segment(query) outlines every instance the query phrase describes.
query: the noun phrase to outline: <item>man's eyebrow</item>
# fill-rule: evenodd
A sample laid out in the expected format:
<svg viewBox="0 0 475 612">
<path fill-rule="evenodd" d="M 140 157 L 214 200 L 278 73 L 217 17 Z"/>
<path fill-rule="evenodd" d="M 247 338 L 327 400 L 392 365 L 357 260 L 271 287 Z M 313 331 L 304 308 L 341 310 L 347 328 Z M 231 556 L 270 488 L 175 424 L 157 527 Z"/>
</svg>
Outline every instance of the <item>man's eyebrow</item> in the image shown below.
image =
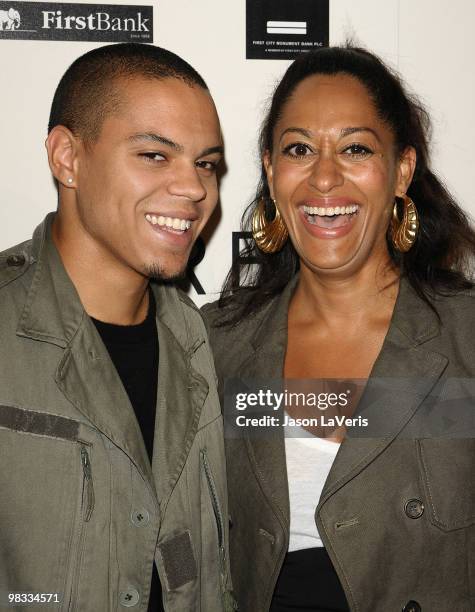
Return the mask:
<svg viewBox="0 0 475 612">
<path fill-rule="evenodd" d="M 184 148 L 183 146 L 165 137 L 155 133 L 137 133 L 128 138 L 129 142 L 145 141 L 159 143 L 169 147 L 178 152 L 183 152 Z M 200 157 L 217 153 L 223 156 L 224 152 L 224 149 L 222 145 L 215 145 L 217 146 L 210 147 L 201 152 Z"/>
<path fill-rule="evenodd" d="M 216 146 L 210 147 L 205 149 L 200 155 L 200 157 L 201 157 L 214 154 L 220 154 L 222 157 L 224 154 L 224 148 L 221 144 Z"/>
<path fill-rule="evenodd" d="M 138 133 L 129 137 L 128 140 L 132 142 L 142 141 L 146 141 L 150 142 L 159 143 L 169 147 L 176 151 L 183 152 L 183 146 L 178 144 L 171 140 L 165 137 L 158 134 L 152 133 Z"/>
</svg>

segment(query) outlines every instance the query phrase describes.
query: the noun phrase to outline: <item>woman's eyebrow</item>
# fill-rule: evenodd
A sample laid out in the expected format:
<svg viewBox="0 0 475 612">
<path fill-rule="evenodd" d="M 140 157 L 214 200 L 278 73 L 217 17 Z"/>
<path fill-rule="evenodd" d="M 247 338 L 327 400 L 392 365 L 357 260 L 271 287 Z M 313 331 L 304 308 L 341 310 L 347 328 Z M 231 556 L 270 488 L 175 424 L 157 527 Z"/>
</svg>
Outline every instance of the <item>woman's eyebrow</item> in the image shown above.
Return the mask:
<svg viewBox="0 0 475 612">
<path fill-rule="evenodd" d="M 347 136 L 355 133 L 362 132 L 369 132 L 374 135 L 376 139 L 380 142 L 381 142 L 380 138 L 378 134 L 374 129 L 367 127 L 346 127 L 348 128 L 343 128 L 340 133 L 341 138 L 342 137 Z"/>
<path fill-rule="evenodd" d="M 377 140 L 381 143 L 381 140 L 377 132 L 373 129 L 368 127 L 360 126 L 354 127 L 348 127 L 340 129 L 340 137 L 344 137 L 355 133 L 362 132 L 368 132 L 374 135 Z M 291 126 L 285 129 L 282 133 L 279 140 L 280 140 L 288 133 L 296 133 L 301 135 L 307 138 L 313 138 L 313 132 L 304 128 L 296 127 Z"/>
<path fill-rule="evenodd" d="M 289 127 L 284 130 L 280 136 L 279 141 L 288 133 L 297 133 L 307 138 L 312 138 L 313 135 L 311 131 L 303 128 L 295 127 Z"/>
</svg>

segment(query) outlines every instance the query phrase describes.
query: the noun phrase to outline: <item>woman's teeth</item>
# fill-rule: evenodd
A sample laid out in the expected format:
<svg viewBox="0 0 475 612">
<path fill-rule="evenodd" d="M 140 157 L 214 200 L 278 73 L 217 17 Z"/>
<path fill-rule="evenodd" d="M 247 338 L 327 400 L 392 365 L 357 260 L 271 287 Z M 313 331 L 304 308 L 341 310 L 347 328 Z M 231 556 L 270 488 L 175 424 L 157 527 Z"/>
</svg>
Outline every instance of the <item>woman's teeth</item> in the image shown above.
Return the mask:
<svg viewBox="0 0 475 612">
<path fill-rule="evenodd" d="M 336 229 L 344 226 L 350 223 L 350 222 L 358 212 L 359 207 L 356 203 L 352 205 L 331 207 L 313 207 L 304 205 L 303 209 L 305 217 L 308 223 L 326 229 Z"/>
<path fill-rule="evenodd" d="M 167 228 L 175 230 L 184 231 L 188 230 L 191 226 L 191 221 L 185 219 L 175 218 L 146 214 L 145 217 L 147 221 L 153 225 L 163 226 Z"/>
<path fill-rule="evenodd" d="M 331 207 L 317 207 L 303 206 L 304 213 L 311 215 L 326 216 L 330 216 L 346 214 L 351 214 L 355 213 L 358 209 L 358 205 L 355 205 Z"/>
</svg>

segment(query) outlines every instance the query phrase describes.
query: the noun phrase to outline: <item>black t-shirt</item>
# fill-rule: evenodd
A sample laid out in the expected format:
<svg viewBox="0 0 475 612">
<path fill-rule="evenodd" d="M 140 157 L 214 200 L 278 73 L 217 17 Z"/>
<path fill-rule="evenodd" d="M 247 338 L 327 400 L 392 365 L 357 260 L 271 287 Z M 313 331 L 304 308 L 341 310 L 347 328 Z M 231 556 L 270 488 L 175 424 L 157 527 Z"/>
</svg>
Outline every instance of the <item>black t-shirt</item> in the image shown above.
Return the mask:
<svg viewBox="0 0 475 612">
<path fill-rule="evenodd" d="M 153 295 L 149 290 L 149 309 L 146 319 L 141 323 L 137 325 L 124 326 L 107 323 L 91 318 L 106 348 L 117 371 L 135 412 L 150 460 L 152 462 L 156 409 L 159 353 L 158 338 L 155 320 L 156 307 Z M 154 562 L 148 612 L 163 612 L 161 587 L 156 567 Z"/>
<path fill-rule="evenodd" d="M 331 561 L 325 548 L 311 548 L 287 553 L 277 582 L 269 612 L 349 612 L 349 607 L 342 587 Z"/>
</svg>

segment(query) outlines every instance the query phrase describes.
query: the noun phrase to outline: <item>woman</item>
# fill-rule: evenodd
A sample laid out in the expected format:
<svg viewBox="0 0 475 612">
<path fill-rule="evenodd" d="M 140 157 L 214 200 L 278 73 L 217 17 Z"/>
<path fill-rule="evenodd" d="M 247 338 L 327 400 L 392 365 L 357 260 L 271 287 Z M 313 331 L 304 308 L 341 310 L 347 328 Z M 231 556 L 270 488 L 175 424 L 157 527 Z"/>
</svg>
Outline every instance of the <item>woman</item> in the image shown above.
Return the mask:
<svg viewBox="0 0 475 612">
<path fill-rule="evenodd" d="M 301 379 L 355 381 L 354 390 L 364 381 L 364 395 L 349 402 L 358 415 L 367 417 L 367 432 L 344 438 L 341 427 L 325 432 L 323 438 L 288 438 L 279 426 L 270 436 L 254 435 L 246 428 L 226 439 L 231 516 L 231 562 L 238 601 L 245 612 L 316 610 L 467 612 L 475 608 L 475 446 L 472 432 L 452 440 L 446 405 L 439 402 L 453 381 L 475 376 L 475 345 L 471 334 L 475 321 L 475 302 L 465 267 L 475 251 L 475 236 L 465 216 L 428 166 L 428 118 L 420 104 L 405 91 L 399 79 L 377 57 L 359 48 L 325 48 L 302 56 L 290 66 L 276 90 L 261 133 L 262 176 L 255 199 L 245 217 L 244 229 L 252 229 L 254 241 L 247 250 L 261 265 L 248 271 L 247 289 L 236 290 L 236 276 L 230 273 L 221 301 L 206 307 L 222 394 L 225 379 Z M 468 403 L 468 423 L 473 422 L 473 403 Z M 300 433 L 309 436 L 311 425 Z"/>
</svg>

